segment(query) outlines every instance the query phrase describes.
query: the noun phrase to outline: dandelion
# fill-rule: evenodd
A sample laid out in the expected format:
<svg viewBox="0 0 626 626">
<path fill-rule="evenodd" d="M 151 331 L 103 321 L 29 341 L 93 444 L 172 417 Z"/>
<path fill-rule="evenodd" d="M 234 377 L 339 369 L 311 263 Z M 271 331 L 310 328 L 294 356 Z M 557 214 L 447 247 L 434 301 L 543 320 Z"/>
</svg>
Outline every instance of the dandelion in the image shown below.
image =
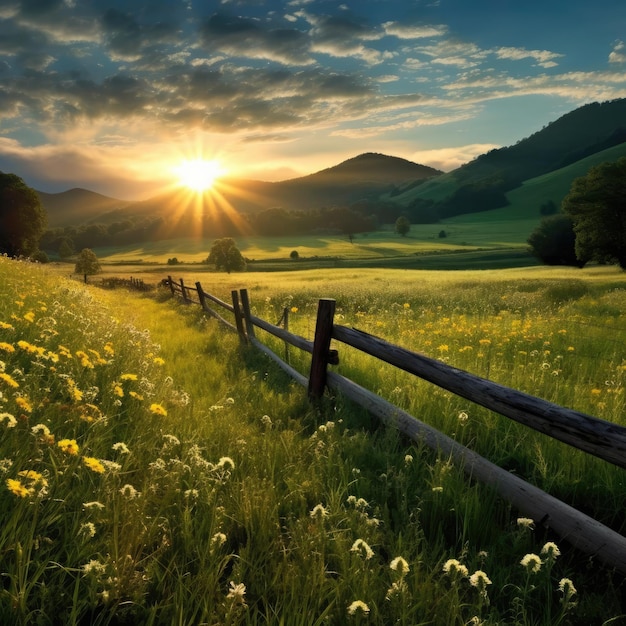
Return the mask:
<svg viewBox="0 0 626 626">
<path fill-rule="evenodd" d="M 101 461 L 96 458 L 92 457 L 83 457 L 83 462 L 86 467 L 95 473 L 101 474 L 105 472 L 105 468 Z"/>
<path fill-rule="evenodd" d="M 155 415 L 164 417 L 168 415 L 166 409 L 160 404 L 154 403 L 150 405 L 150 411 Z"/>
<path fill-rule="evenodd" d="M 82 535 L 88 538 L 93 538 L 96 534 L 96 526 L 92 522 L 82 523 L 79 529 L 79 535 Z"/>
<path fill-rule="evenodd" d="M 154 357 L 153 359 L 153 363 L 159 366 L 161 366 L 165 364 L 165 360 L 163 358 L 159 357 Z"/>
<path fill-rule="evenodd" d="M 299 307 L 294 306 L 292 308 L 291 306 L 290 312 L 293 313 L 297 313 L 299 309 L 297 308 Z"/>
<path fill-rule="evenodd" d="M 468 570 L 466 566 L 461 563 L 456 559 L 449 559 L 444 563 L 443 568 L 443 572 L 449 575 L 459 575 L 462 577 L 468 576 Z"/>
<path fill-rule="evenodd" d="M 10 354 L 15 352 L 15 348 L 11 344 L 4 342 L 0 342 L 0 350 L 1 350 Z"/>
<path fill-rule="evenodd" d="M 31 323 L 34 321 L 35 317 L 35 315 L 33 311 L 30 311 L 23 315 L 24 320 L 25 320 Z"/>
<path fill-rule="evenodd" d="M 19 383 L 13 379 L 10 375 L 4 372 L 0 372 L 0 381 L 4 381 L 9 387 L 15 388 L 19 388 Z"/>
<path fill-rule="evenodd" d="M 224 456 L 226 457 L 221 457 L 218 462 L 217 467 L 221 468 L 225 468 L 233 470 L 235 469 L 235 464 L 232 458 L 228 457 Z"/>
<path fill-rule="evenodd" d="M 541 554 L 546 556 L 547 559 L 551 560 L 555 560 L 561 554 L 560 550 L 557 545 L 553 542 L 546 542 L 541 550 Z"/>
<path fill-rule="evenodd" d="M 234 581 L 230 581 L 228 593 L 226 597 L 231 600 L 235 603 L 241 604 L 245 606 L 245 598 L 246 588 L 245 584 L 241 583 L 234 583 Z"/>
<path fill-rule="evenodd" d="M 120 378 L 123 381 L 137 381 L 139 377 L 135 374 L 131 373 L 125 373 L 127 374 L 122 374 Z"/>
<path fill-rule="evenodd" d="M 350 551 L 358 554 L 366 560 L 368 560 L 374 556 L 374 553 L 370 546 L 363 540 L 359 538 L 353 544 Z"/>
<path fill-rule="evenodd" d="M 521 560 L 520 563 L 529 573 L 537 573 L 541 568 L 542 562 L 541 558 L 537 555 L 533 553 L 526 554 Z"/>
<path fill-rule="evenodd" d="M 135 499 L 141 494 L 130 484 L 126 484 L 119 490 L 122 495 L 130 500 Z"/>
<path fill-rule="evenodd" d="M 314 519 L 320 519 L 328 516 L 329 514 L 328 510 L 321 504 L 317 504 L 310 512 L 310 517 Z"/>
<path fill-rule="evenodd" d="M 214 534 L 210 541 L 212 549 L 217 549 L 226 543 L 227 537 L 224 533 L 220 532 Z"/>
<path fill-rule="evenodd" d="M 31 488 L 27 488 L 21 481 L 14 479 L 7 479 L 6 484 L 9 491 L 18 497 L 24 498 L 29 496 L 33 494 L 34 490 Z"/>
<path fill-rule="evenodd" d="M 483 570 L 477 570 L 469 577 L 469 581 L 472 586 L 476 588 L 480 591 L 482 595 L 486 595 L 486 586 L 492 584 L 492 582 Z"/>
<path fill-rule="evenodd" d="M 111 342 L 107 342 L 104 346 L 103 350 L 106 354 L 110 356 L 114 356 L 115 352 L 113 345 Z"/>
<path fill-rule="evenodd" d="M 2 413 L 0 413 L 0 423 L 4 423 L 6 420 L 6 427 L 9 428 L 13 428 L 17 425 L 17 421 L 15 417 L 11 414 L 6 412 Z"/>
<path fill-rule="evenodd" d="M 356 600 L 351 603 L 348 607 L 347 611 L 350 616 L 357 614 L 357 612 L 361 612 L 366 615 L 369 614 L 370 610 L 369 606 L 364 602 L 360 600 Z"/>
<path fill-rule="evenodd" d="M 559 581 L 558 590 L 564 594 L 564 599 L 572 598 L 571 597 L 578 592 L 577 591 L 572 581 L 568 578 L 563 578 Z"/>
<path fill-rule="evenodd" d="M 517 518 L 517 526 L 521 528 L 526 528 L 531 530 L 534 529 L 534 520 L 530 519 L 531 518 L 519 517 L 521 518 Z"/>
<path fill-rule="evenodd" d="M 64 452 L 70 455 L 77 455 L 79 451 L 79 447 L 75 439 L 62 439 L 57 442 L 57 446 Z"/>
<path fill-rule="evenodd" d="M 47 479 L 41 473 L 34 470 L 23 470 L 17 473 L 21 477 L 31 481 L 34 484 L 39 484 L 45 487 L 48 483 Z"/>
<path fill-rule="evenodd" d="M 394 558 L 391 562 L 389 566 L 393 571 L 397 571 L 402 577 L 411 570 L 406 560 L 403 557 L 399 556 Z"/>
<path fill-rule="evenodd" d="M 31 413 L 33 409 L 32 405 L 28 398 L 23 396 L 19 396 L 14 400 L 19 408 L 26 413 Z"/>
<path fill-rule="evenodd" d="M 118 442 L 114 444 L 113 443 L 112 449 L 117 452 L 124 455 L 126 454 L 130 454 L 130 451 L 127 445 L 123 442 Z"/>
<path fill-rule="evenodd" d="M 143 401 L 144 397 L 140 394 L 133 390 L 129 391 L 129 396 L 139 401 Z"/>
</svg>

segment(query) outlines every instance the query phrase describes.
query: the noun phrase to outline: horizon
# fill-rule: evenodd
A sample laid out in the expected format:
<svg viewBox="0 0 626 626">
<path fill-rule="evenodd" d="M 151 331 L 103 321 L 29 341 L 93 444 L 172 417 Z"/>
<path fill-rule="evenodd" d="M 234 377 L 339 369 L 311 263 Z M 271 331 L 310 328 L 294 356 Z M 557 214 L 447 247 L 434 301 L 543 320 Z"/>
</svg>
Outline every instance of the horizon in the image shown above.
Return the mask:
<svg viewBox="0 0 626 626">
<path fill-rule="evenodd" d="M 178 184 L 176 172 L 182 161 L 214 161 L 228 178 L 276 182 L 307 176 L 368 152 L 397 157 L 448 172 L 492 149 L 509 146 L 584 104 L 626 97 L 626 49 L 621 28 L 626 19 L 626 6 L 603 0 L 590 5 L 582 0 L 525 3 L 523 7 L 495 6 L 488 0 L 479 0 L 470 7 L 461 0 L 368 0 L 354 5 L 318 0 L 209 1 L 200 5 L 134 0 L 95 0 L 88 6 L 69 2 L 36 0 L 0 8 L 0 98 L 5 104 L 0 119 L 0 170 L 17 174 L 31 187 L 49 194 L 80 188 L 125 201 L 144 200 Z"/>
</svg>

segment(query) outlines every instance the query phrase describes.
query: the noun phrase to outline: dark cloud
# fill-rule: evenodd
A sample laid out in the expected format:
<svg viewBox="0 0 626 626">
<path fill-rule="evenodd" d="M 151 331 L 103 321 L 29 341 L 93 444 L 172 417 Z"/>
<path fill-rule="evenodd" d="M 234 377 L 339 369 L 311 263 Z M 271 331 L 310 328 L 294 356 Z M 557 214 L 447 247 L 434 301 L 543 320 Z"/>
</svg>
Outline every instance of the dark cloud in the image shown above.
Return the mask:
<svg viewBox="0 0 626 626">
<path fill-rule="evenodd" d="M 62 8 L 64 4 L 64 0 L 23 0 L 20 4 L 20 14 L 27 16 L 33 15 L 38 16 L 45 13 L 49 13 Z"/>
<path fill-rule="evenodd" d="M 304 65 L 311 64 L 313 60 L 309 52 L 309 39 L 307 34 L 292 28 L 266 28 L 260 21 L 248 18 L 231 16 L 221 13 L 216 13 L 203 22 L 199 30 L 203 45 L 209 50 L 214 50 L 243 57 L 265 59 L 291 65 Z"/>
</svg>

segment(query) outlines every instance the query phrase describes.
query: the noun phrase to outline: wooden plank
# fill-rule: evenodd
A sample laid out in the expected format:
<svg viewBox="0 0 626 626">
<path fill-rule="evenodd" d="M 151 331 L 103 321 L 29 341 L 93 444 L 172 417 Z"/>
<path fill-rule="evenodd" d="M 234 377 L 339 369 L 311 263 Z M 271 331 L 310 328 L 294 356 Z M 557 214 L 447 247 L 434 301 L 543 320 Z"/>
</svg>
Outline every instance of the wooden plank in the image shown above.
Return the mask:
<svg viewBox="0 0 626 626">
<path fill-rule="evenodd" d="M 308 387 L 308 394 L 311 399 L 315 401 L 323 396 L 326 383 L 328 355 L 332 335 L 335 306 L 335 300 L 327 299 L 320 299 L 318 303 L 317 317 L 314 340 Z"/>
<path fill-rule="evenodd" d="M 251 320 L 251 313 L 249 300 L 248 293 L 247 289 L 241 289 L 240 294 L 244 318 L 246 326 L 246 331 L 249 338 L 255 336 L 254 326 Z"/>
<path fill-rule="evenodd" d="M 250 342 L 251 344 L 271 358 L 271 359 L 297 382 L 304 387 L 308 387 L 308 379 L 282 360 L 270 349 L 254 337 L 250 337 Z"/>
<path fill-rule="evenodd" d="M 332 333 L 334 338 L 452 392 L 460 396 L 563 442 L 626 469 L 626 428 L 622 426 L 566 408 L 490 381 L 422 355 L 394 345 L 359 330 L 334 325 Z"/>
<path fill-rule="evenodd" d="M 626 538 L 600 523 L 489 461 L 402 410 L 348 379 L 333 372 L 328 372 L 327 381 L 330 388 L 336 390 L 366 409 L 386 424 L 396 428 L 416 441 L 421 442 L 448 457 L 471 478 L 493 487 L 497 493 L 512 504 L 523 514 L 555 531 L 560 537 L 586 554 L 596 557 L 610 567 L 614 567 L 621 573 L 626 574 Z"/>
<path fill-rule="evenodd" d="M 233 305 L 233 311 L 234 313 L 237 331 L 241 342 L 245 344 L 247 342 L 248 338 L 244 329 L 243 318 L 242 312 L 240 306 L 239 299 L 239 295 L 237 290 L 232 290 L 231 294 Z"/>
</svg>

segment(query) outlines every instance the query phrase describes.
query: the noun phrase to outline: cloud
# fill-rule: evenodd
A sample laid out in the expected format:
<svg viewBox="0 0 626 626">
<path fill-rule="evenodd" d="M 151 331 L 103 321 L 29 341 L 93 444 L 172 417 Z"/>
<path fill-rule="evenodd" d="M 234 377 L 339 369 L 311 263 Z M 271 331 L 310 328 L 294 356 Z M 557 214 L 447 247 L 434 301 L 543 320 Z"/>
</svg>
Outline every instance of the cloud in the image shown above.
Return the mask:
<svg viewBox="0 0 626 626">
<path fill-rule="evenodd" d="M 399 22 L 390 21 L 382 24 L 382 27 L 387 35 L 394 36 L 400 39 L 417 39 L 437 37 L 441 37 L 447 33 L 447 27 L 441 25 L 437 26 L 427 25 L 411 25 Z"/>
<path fill-rule="evenodd" d="M 427 165 L 446 172 L 453 170 L 481 155 L 491 150 L 502 147 L 495 144 L 485 143 L 483 144 L 473 144 L 444 148 L 421 150 L 413 152 L 408 158 L 413 161 L 418 163 Z"/>
<path fill-rule="evenodd" d="M 609 56 L 609 63 L 622 64 L 626 63 L 626 45 L 623 41 L 618 41 L 614 46 Z"/>
<path fill-rule="evenodd" d="M 501 47 L 494 50 L 495 55 L 500 59 L 519 60 L 530 58 L 536 61 L 538 66 L 546 68 L 554 67 L 558 64 L 554 60 L 564 56 L 565 55 L 543 50 L 527 50 L 523 48 L 507 47 Z"/>
</svg>

